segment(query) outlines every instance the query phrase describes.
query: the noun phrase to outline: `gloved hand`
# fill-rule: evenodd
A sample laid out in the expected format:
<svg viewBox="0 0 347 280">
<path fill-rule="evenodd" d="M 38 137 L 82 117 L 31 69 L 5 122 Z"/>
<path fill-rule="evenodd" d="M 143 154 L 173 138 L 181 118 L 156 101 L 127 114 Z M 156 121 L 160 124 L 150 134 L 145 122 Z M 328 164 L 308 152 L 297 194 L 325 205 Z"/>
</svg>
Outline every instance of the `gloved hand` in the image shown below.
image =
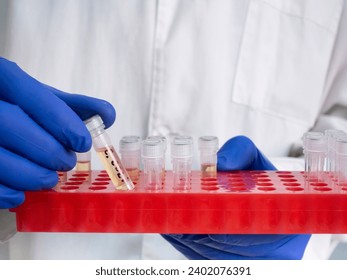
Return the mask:
<svg viewBox="0 0 347 280">
<path fill-rule="evenodd" d="M 18 206 L 24 201 L 24 191 L 44 189 L 53 187 L 58 181 L 57 171 L 65 171 L 73 168 L 76 162 L 75 152 L 84 152 L 89 150 L 91 146 L 91 137 L 82 120 L 87 118 L 97 113 L 103 118 L 106 126 L 110 126 L 115 118 L 114 107 L 105 101 L 85 96 L 64 93 L 39 82 L 27 74 L 14 63 L 0 57 L 0 192 L 0 209 Z"/>
<path fill-rule="evenodd" d="M 309 239 L 311 235 L 294 235 L 272 234 L 182 234 L 180 235 L 175 234 L 171 235 L 163 235 L 164 238 L 189 259 L 292 259 L 301 259 Z M 218 170 L 224 171 L 231 170 L 275 170 L 275 168 L 269 160 L 259 151 L 251 140 L 243 136 L 238 136 L 227 141 L 219 151 L 217 164 Z"/>
</svg>

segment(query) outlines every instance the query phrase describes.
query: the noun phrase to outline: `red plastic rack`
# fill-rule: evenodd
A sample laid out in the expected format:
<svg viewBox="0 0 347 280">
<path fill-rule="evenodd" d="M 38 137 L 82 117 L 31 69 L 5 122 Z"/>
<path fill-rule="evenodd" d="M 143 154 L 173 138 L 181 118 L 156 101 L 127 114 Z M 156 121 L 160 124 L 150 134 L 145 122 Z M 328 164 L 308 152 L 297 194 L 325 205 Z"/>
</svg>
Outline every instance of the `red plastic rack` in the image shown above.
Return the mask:
<svg viewBox="0 0 347 280">
<path fill-rule="evenodd" d="M 193 171 L 191 179 L 192 188 L 188 191 L 175 191 L 172 187 L 172 172 L 167 170 L 162 191 L 147 191 L 142 183 L 142 174 L 134 191 L 116 191 L 105 171 L 92 171 L 91 173 L 79 172 L 68 172 L 66 182 L 61 182 L 51 190 L 27 192 L 25 203 L 14 209 L 17 217 L 17 230 L 23 232 L 93 232 L 144 233 L 270 233 L 347 233 L 347 186 L 336 186 L 327 174 L 325 182 L 306 183 L 303 172 L 275 171 L 247 171 L 219 172 L 216 178 L 201 178 L 200 171 Z"/>
</svg>

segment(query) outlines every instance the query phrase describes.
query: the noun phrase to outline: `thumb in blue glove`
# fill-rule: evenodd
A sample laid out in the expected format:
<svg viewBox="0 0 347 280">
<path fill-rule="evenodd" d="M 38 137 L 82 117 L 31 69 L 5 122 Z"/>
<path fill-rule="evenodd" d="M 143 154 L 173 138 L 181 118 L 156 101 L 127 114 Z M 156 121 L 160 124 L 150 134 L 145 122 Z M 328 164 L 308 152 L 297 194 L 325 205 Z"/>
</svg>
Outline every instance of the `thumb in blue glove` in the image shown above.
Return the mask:
<svg viewBox="0 0 347 280">
<path fill-rule="evenodd" d="M 17 206 L 24 201 L 24 191 L 51 188 L 57 183 L 57 170 L 68 170 L 74 167 L 76 160 L 74 151 L 83 152 L 89 150 L 91 146 L 91 137 L 82 120 L 92 114 L 98 113 L 106 119 L 108 126 L 112 124 L 115 118 L 115 112 L 112 106 L 105 101 L 80 95 L 71 95 L 61 92 L 42 84 L 27 74 L 14 63 L 0 57 L 0 117 L 1 121 L 0 130 L 0 208 L 8 208 Z"/>
<path fill-rule="evenodd" d="M 301 259 L 310 237 L 310 235 L 291 235 L 269 234 L 178 234 L 171 235 L 163 235 L 164 238 L 189 259 L 238 259 L 242 260 L 253 259 Z M 275 170 L 273 164 L 261 153 L 250 139 L 244 136 L 238 136 L 227 141 L 218 152 L 218 159 L 217 164 L 218 170 L 224 171 L 233 170 Z"/>
</svg>

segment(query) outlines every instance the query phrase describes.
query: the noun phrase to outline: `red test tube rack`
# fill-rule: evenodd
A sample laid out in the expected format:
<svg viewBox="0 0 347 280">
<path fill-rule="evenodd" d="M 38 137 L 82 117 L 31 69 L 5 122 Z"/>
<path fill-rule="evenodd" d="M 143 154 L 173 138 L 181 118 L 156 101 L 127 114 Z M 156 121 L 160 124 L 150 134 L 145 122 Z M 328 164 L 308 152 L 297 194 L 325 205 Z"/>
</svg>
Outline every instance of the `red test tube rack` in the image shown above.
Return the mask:
<svg viewBox="0 0 347 280">
<path fill-rule="evenodd" d="M 134 190 L 117 191 L 105 171 L 94 171 L 87 173 L 71 171 L 67 175 L 66 181 L 59 182 L 52 190 L 26 192 L 26 201 L 20 206 L 11 210 L 16 212 L 18 232 L 60 232 L 169 233 L 249 234 L 334 233 L 347 233 L 347 185 L 337 185 L 327 174 L 324 182 L 306 182 L 304 172 L 274 171 L 244 171 L 218 172 L 216 178 L 202 178 L 199 171 L 192 171 L 190 190 L 174 190 L 172 184 L 173 180 L 171 171 L 166 171 L 162 190 L 147 190 L 143 183 L 142 172 Z"/>
</svg>

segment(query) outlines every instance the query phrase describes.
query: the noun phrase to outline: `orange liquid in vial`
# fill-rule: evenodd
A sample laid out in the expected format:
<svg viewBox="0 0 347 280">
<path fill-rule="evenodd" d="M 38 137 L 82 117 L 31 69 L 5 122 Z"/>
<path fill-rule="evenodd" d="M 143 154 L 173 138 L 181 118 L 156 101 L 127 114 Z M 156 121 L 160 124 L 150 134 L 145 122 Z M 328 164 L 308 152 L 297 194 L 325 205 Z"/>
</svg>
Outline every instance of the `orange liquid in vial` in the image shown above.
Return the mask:
<svg viewBox="0 0 347 280">
<path fill-rule="evenodd" d="M 129 176 L 132 181 L 138 181 L 140 172 L 141 171 L 137 168 L 126 168 L 126 170 Z"/>
<path fill-rule="evenodd" d="M 201 177 L 203 178 L 216 177 L 217 175 L 217 168 L 216 164 L 212 164 L 206 163 L 208 164 L 201 164 Z"/>
<path fill-rule="evenodd" d="M 115 186 L 117 190 L 130 190 L 134 188 L 134 186 L 130 179 L 128 174 L 124 167 L 122 165 L 120 160 L 113 147 L 112 146 L 108 146 L 100 149 L 97 149 L 96 151 L 104 166 L 112 182 Z"/>
<path fill-rule="evenodd" d="M 89 161 L 77 161 L 76 165 L 75 170 L 78 171 L 90 172 L 91 170 L 91 162 Z"/>
</svg>

